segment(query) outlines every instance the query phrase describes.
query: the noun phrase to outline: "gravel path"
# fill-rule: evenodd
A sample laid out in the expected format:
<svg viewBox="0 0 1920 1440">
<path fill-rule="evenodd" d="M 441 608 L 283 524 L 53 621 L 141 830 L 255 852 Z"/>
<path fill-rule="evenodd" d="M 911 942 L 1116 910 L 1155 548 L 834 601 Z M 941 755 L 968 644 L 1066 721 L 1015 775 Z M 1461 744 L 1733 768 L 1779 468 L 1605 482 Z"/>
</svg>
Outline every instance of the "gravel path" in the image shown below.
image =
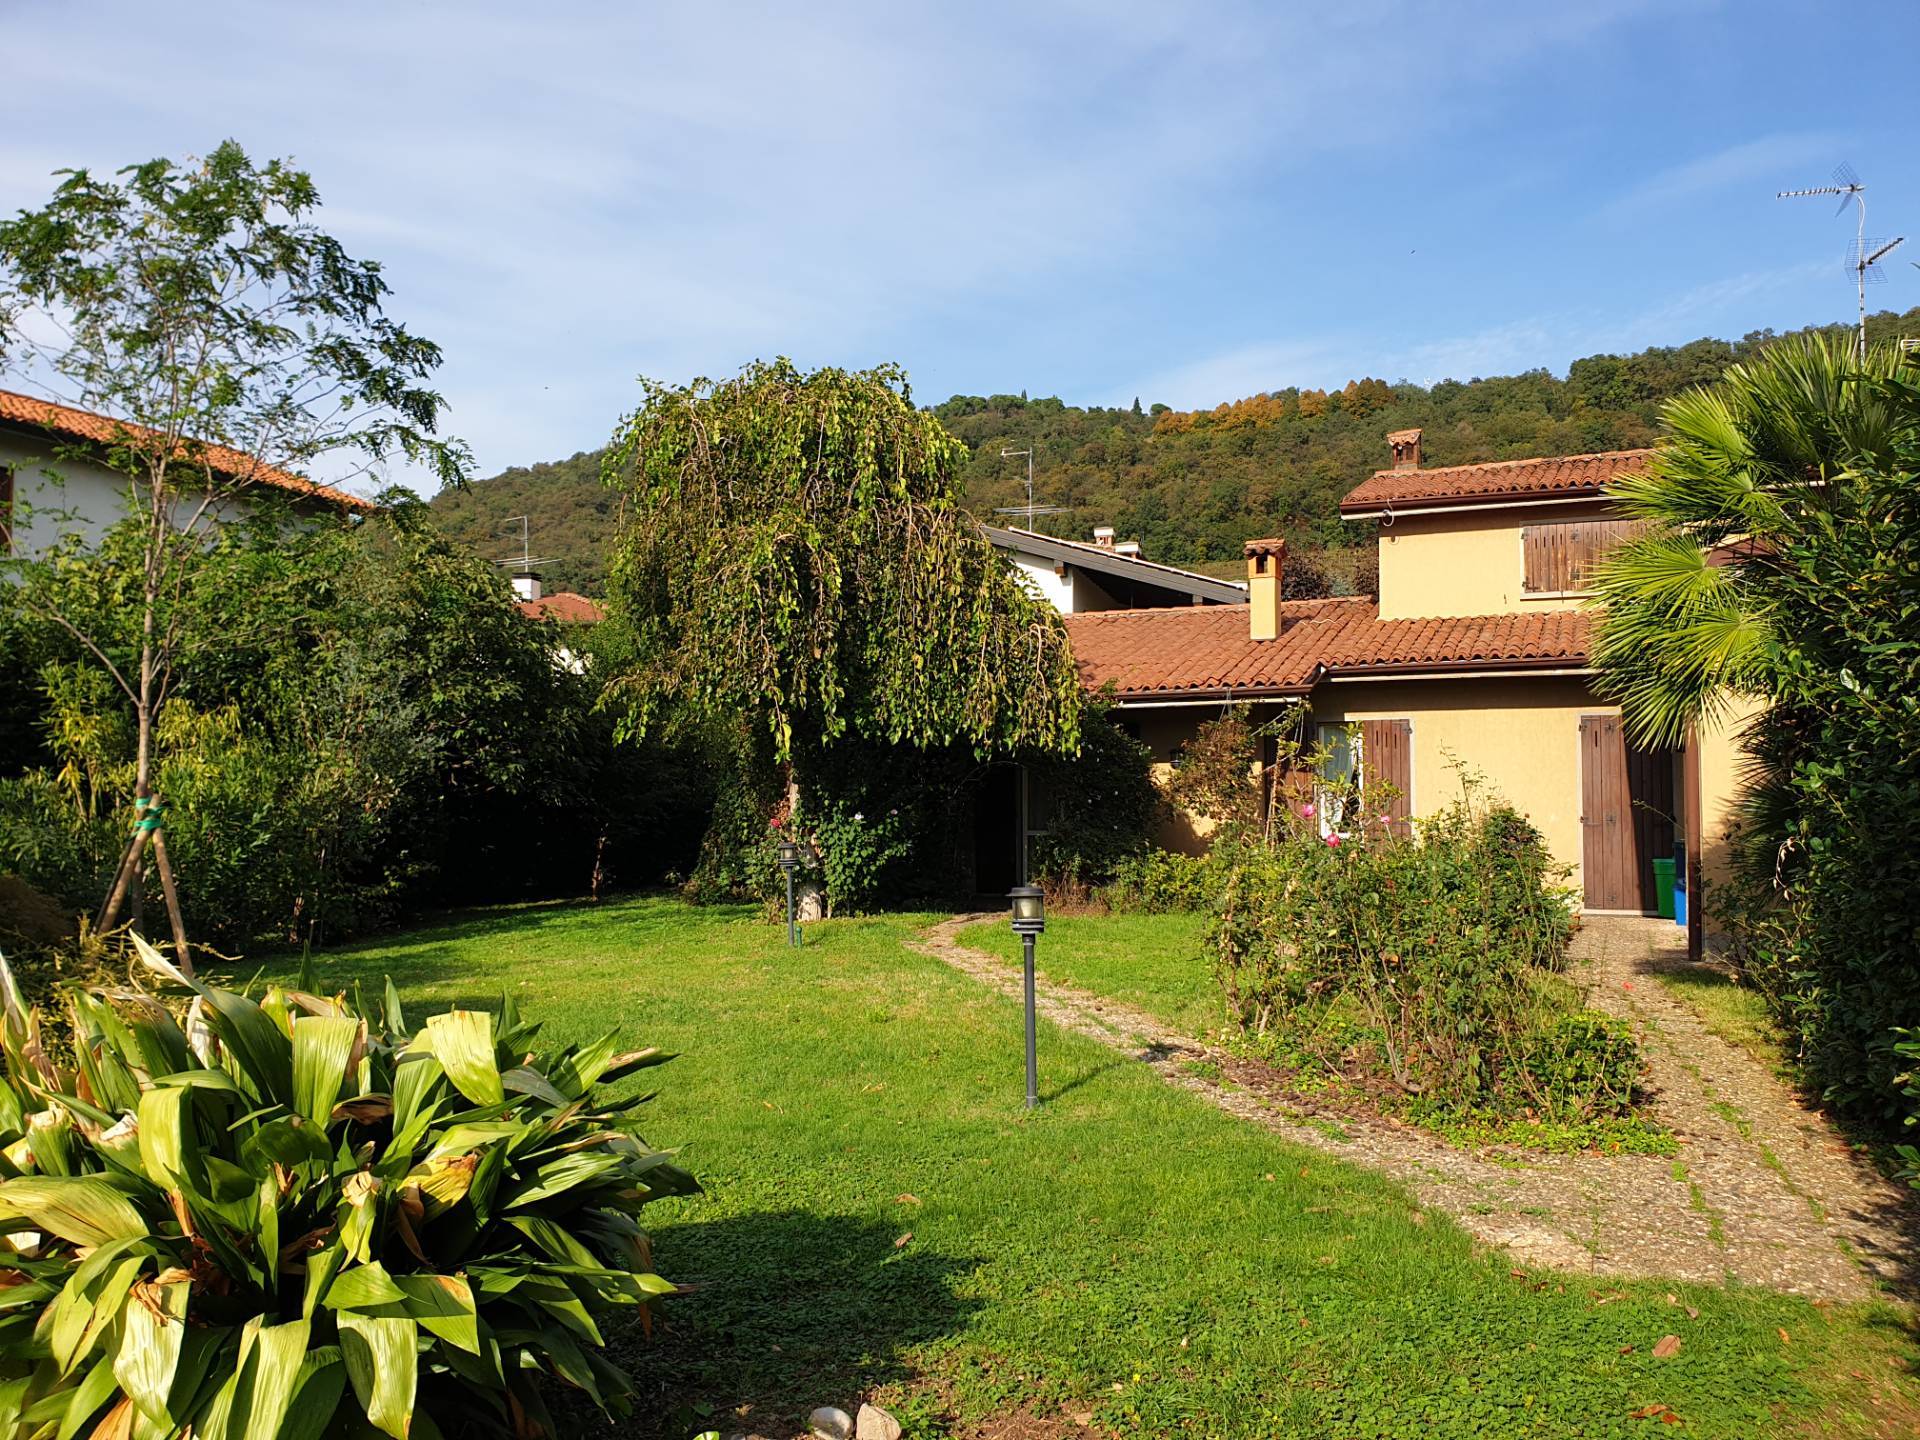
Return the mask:
<svg viewBox="0 0 1920 1440">
<path fill-rule="evenodd" d="M 1422 1205 L 1446 1212 L 1478 1239 L 1507 1248 L 1521 1261 L 1571 1271 L 1718 1282 L 1731 1278 L 1820 1299 L 1857 1300 L 1881 1290 L 1908 1290 L 1906 1263 L 1920 1229 L 1906 1193 L 1878 1176 L 1753 1058 L 1707 1032 L 1690 1009 L 1657 982 L 1656 970 L 1685 962 L 1671 923 L 1595 916 L 1575 938 L 1573 978 L 1589 985 L 1592 1004 L 1634 1024 L 1646 1053 L 1654 1113 L 1680 1140 L 1679 1158 L 1460 1150 L 1406 1124 L 1322 1107 L 1281 1087 L 1272 1071 L 1171 1031 L 1143 1011 L 1041 978 L 1038 1005 L 1045 1019 L 1136 1056 L 1166 1080 L 1293 1142 L 1383 1170 L 1408 1184 Z M 957 944 L 960 929 L 997 915 L 960 915 L 925 930 L 913 947 L 1011 997 L 1020 995 L 1020 972 L 1000 959 Z"/>
</svg>

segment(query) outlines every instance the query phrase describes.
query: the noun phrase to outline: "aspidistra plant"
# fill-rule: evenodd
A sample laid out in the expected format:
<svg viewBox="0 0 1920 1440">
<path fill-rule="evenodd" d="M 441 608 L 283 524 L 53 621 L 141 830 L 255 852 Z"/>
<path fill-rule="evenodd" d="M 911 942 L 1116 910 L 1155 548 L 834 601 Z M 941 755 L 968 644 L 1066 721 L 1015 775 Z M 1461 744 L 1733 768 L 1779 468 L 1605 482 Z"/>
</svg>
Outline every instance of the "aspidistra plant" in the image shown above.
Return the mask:
<svg viewBox="0 0 1920 1440">
<path fill-rule="evenodd" d="M 614 1415 L 631 1411 L 631 1384 L 601 1353 L 607 1320 L 628 1311 L 651 1333 L 651 1305 L 676 1287 L 656 1274 L 638 1213 L 650 1199 L 697 1190 L 695 1180 L 638 1135 L 632 1113 L 649 1095 L 609 1099 L 607 1084 L 672 1057 L 655 1050 L 621 1051 L 613 1037 L 541 1051 L 509 996 L 497 1013 L 454 1009 L 409 1029 L 391 981 L 377 1016 L 348 1000 L 270 986 L 258 998 L 205 983 L 136 939 L 139 955 L 158 978 L 192 993 L 183 1015 L 146 989 L 71 992 L 71 1063 L 57 1060 L 1 957 L 5 1073 L 0 1092 L 0 1437 L 246 1440 L 539 1434 L 553 1429 L 546 1398 L 557 1381 Z"/>
</svg>

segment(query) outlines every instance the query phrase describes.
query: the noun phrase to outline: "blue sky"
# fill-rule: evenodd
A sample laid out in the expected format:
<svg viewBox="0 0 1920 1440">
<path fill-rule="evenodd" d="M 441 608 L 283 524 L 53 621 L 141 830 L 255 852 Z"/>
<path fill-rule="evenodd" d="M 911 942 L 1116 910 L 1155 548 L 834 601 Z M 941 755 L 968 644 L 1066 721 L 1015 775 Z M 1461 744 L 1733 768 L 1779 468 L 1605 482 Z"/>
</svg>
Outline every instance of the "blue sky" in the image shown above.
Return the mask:
<svg viewBox="0 0 1920 1440">
<path fill-rule="evenodd" d="M 1826 5 L 1613 0 L 1580 3 L 1098 4 L 645 5 L 48 3 L 0 0 L 0 210 L 40 203 L 52 169 L 202 152 L 226 136 L 310 168 L 327 203 L 321 219 L 355 252 L 386 263 L 397 314 L 446 348 L 440 383 L 484 473 L 603 443 L 640 373 L 680 380 L 783 352 L 806 364 L 902 361 L 921 399 L 1022 389 L 1082 403 L 1206 404 L 1288 384 L 1334 385 L 1361 374 L 1426 381 L 1564 364 L 1582 354 L 1850 317 L 1854 299 L 1840 264 L 1853 229 L 1819 201 L 1775 201 L 1776 189 L 1822 182 L 1845 159 L 1869 182 L 1870 233 L 1920 235 L 1920 165 L 1907 115 L 1920 6 L 1873 6 L 1859 36 Z M 1900 263 L 1869 300 L 1895 309 L 1920 304 L 1920 272 Z"/>
</svg>

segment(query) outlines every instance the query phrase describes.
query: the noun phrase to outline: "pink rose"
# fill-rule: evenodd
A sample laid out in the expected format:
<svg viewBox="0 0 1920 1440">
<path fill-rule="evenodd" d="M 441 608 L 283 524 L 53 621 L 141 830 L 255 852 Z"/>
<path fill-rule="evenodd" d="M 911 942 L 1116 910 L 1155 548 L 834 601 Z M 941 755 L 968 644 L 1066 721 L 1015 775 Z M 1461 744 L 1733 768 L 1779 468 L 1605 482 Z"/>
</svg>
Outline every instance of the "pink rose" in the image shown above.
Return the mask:
<svg viewBox="0 0 1920 1440">
<path fill-rule="evenodd" d="M 1341 837 L 1337 834 L 1330 834 L 1325 837 L 1325 842 L 1328 846 L 1337 848 L 1341 843 Z"/>
<path fill-rule="evenodd" d="M 1316 806 L 1310 804 L 1304 804 L 1299 807 L 1299 812 L 1302 817 L 1310 819 L 1316 814 Z"/>
</svg>

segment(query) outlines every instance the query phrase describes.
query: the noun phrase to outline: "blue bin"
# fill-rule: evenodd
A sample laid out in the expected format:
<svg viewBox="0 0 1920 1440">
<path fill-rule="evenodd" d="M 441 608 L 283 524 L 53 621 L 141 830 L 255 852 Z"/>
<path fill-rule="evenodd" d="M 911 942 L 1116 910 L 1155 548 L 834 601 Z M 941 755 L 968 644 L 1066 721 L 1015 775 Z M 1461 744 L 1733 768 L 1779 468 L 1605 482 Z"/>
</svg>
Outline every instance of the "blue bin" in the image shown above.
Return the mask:
<svg viewBox="0 0 1920 1440">
<path fill-rule="evenodd" d="M 1687 865 L 1686 848 L 1684 842 L 1677 842 L 1675 852 L 1674 917 L 1677 924 L 1683 928 L 1687 927 L 1689 899 L 1687 888 Z"/>
</svg>

